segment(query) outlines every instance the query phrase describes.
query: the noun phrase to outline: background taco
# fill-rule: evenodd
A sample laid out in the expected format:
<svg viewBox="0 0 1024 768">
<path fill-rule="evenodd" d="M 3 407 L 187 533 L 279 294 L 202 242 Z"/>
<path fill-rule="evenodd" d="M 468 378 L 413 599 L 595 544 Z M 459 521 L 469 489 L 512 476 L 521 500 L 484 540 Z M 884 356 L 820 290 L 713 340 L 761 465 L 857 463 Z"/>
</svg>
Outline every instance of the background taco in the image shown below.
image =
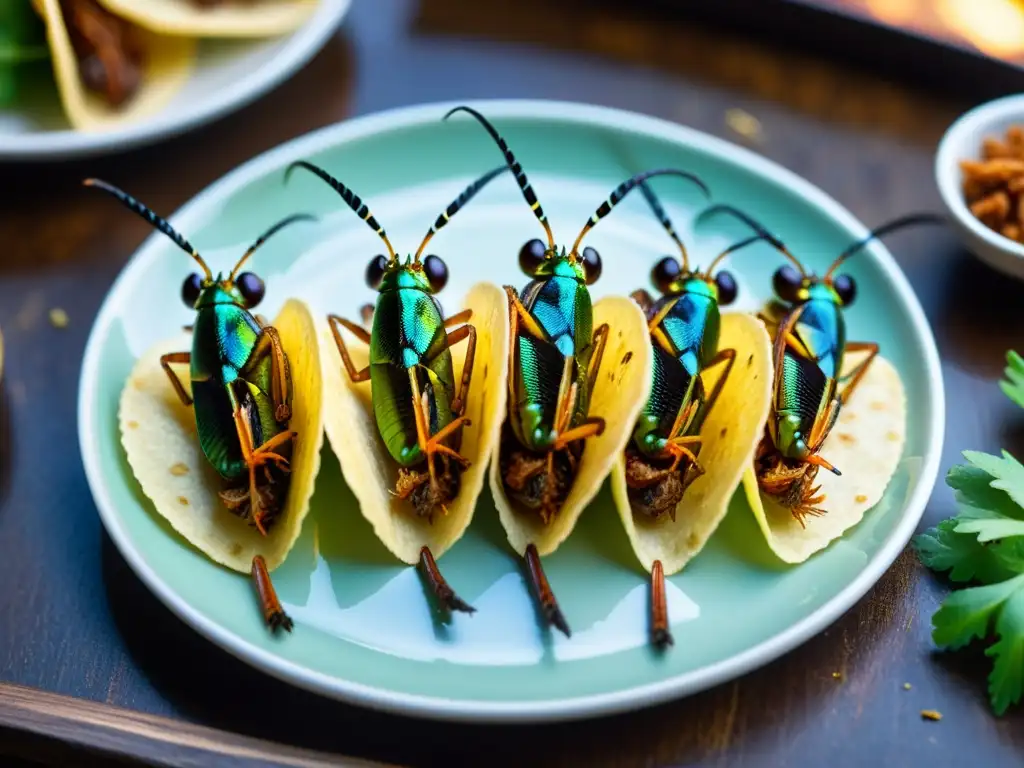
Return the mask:
<svg viewBox="0 0 1024 768">
<path fill-rule="evenodd" d="M 197 437 L 195 414 L 177 396 L 159 362 L 162 354 L 191 347 L 191 337 L 185 333 L 155 344 L 138 360 L 122 392 L 119 414 L 121 437 L 131 467 L 146 496 L 151 499 L 158 513 L 182 536 L 211 559 L 235 571 L 249 574 L 254 556 L 262 555 L 271 571 L 282 563 L 297 539 L 309 506 L 319 465 L 323 434 L 321 405 L 322 383 L 315 327 L 307 306 L 291 299 L 272 323 L 278 332 L 290 366 L 293 394 L 290 427 L 297 432 L 290 461 L 290 483 L 284 509 L 264 537 L 245 521 L 228 511 L 218 496 L 222 481 L 204 456 Z M 191 390 L 188 376 L 182 382 Z"/>
<path fill-rule="evenodd" d="M 321 331 L 322 360 L 325 389 L 325 427 L 330 444 L 339 460 L 345 480 L 357 499 L 362 513 L 384 545 L 399 559 L 408 564 L 418 563 L 425 545 L 438 558 L 458 540 L 469 525 L 484 482 L 485 470 L 497 443 L 505 410 L 509 323 L 504 291 L 486 282 L 471 288 L 462 307 L 473 310 L 472 321 L 478 333 L 473 375 L 466 406 L 471 425 L 463 430 L 460 452 L 472 464 L 460 475 L 460 492 L 448 506 L 448 513 L 435 515 L 432 521 L 414 514 L 409 502 L 396 499 L 389 491 L 394 488 L 398 468 L 380 437 L 372 407 L 369 383 L 353 383 L 345 373 L 339 351 L 326 325 Z M 357 369 L 368 363 L 368 346 L 354 342 L 347 347 Z M 460 380 L 465 359 L 461 349 L 455 348 L 452 355 L 455 382 Z"/>
<path fill-rule="evenodd" d="M 288 33 L 298 28 L 311 16 L 318 4 L 318 0 L 99 0 L 107 9 L 151 31 L 166 35 L 196 37 L 261 37 Z"/>
<path fill-rule="evenodd" d="M 702 441 L 698 459 L 706 472 L 693 481 L 676 507 L 674 520 L 667 514 L 656 519 L 633 512 L 628 495 L 623 458 L 619 456 L 612 471 L 611 482 L 616 505 L 632 547 L 643 567 L 650 572 L 655 561 L 660 560 L 666 574 L 678 572 L 701 550 L 726 514 L 730 500 L 754 458 L 771 405 L 772 381 L 771 340 L 762 323 L 751 315 L 740 313 L 722 314 L 719 347 L 736 349 L 736 363 L 701 431 Z M 709 392 L 725 368 L 719 366 L 703 374 L 705 390 Z"/>
<path fill-rule="evenodd" d="M 195 41 L 187 38 L 162 36 L 141 28 L 106 10 L 94 0 L 33 0 L 34 6 L 45 22 L 56 82 L 64 110 L 73 128 L 85 130 L 108 128 L 153 114 L 167 105 L 188 79 L 194 66 Z"/>
</svg>

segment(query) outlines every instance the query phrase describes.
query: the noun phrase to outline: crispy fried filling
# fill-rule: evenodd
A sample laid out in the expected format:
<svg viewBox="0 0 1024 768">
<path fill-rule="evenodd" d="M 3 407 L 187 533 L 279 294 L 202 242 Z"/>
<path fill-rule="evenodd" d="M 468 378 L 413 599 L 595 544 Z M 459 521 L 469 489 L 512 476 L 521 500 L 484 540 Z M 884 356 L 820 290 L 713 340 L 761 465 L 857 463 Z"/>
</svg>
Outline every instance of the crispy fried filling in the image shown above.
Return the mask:
<svg viewBox="0 0 1024 768">
<path fill-rule="evenodd" d="M 140 87 L 145 54 L 136 28 L 128 22 L 109 12 L 93 0 L 60 0 L 61 9 L 78 64 L 79 75 L 86 89 L 103 97 L 110 106 L 118 107 L 130 100 Z"/>
</svg>

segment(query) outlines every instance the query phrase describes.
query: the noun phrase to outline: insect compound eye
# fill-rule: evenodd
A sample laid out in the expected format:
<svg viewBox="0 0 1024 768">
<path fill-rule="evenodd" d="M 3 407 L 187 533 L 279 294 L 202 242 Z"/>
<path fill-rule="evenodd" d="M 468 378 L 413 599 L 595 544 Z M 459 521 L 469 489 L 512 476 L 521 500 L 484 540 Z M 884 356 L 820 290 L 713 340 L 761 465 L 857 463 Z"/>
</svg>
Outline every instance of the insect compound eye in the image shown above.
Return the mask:
<svg viewBox="0 0 1024 768">
<path fill-rule="evenodd" d="M 265 285 L 263 280 L 257 275 L 251 272 L 243 272 L 236 277 L 235 284 L 245 301 L 248 308 L 254 308 L 261 302 L 265 294 Z"/>
<path fill-rule="evenodd" d="M 736 300 L 738 292 L 738 287 L 734 277 L 730 272 L 722 270 L 715 275 L 715 281 L 718 293 L 718 301 L 720 305 L 728 305 L 732 303 Z"/>
<path fill-rule="evenodd" d="M 386 269 L 388 261 L 386 257 L 382 255 L 376 255 L 369 263 L 366 269 L 365 278 L 367 284 L 371 289 L 375 290 L 379 287 Z"/>
<path fill-rule="evenodd" d="M 441 291 L 447 283 L 449 275 L 447 266 L 441 258 L 435 255 L 427 255 L 423 262 L 423 268 L 432 292 L 436 293 Z"/>
<path fill-rule="evenodd" d="M 677 259 L 671 256 L 665 256 L 655 264 L 651 272 L 651 279 L 658 291 L 664 294 L 668 292 L 671 285 L 678 277 L 681 272 L 681 267 Z"/>
<path fill-rule="evenodd" d="M 584 248 L 581 255 L 581 259 L 587 284 L 591 285 L 599 279 L 602 271 L 602 265 L 600 256 L 596 249 L 588 246 Z"/>
<path fill-rule="evenodd" d="M 773 288 L 777 296 L 784 301 L 788 302 L 792 302 L 796 301 L 798 292 L 803 283 L 803 279 L 799 272 L 791 265 L 786 264 L 777 269 L 773 276 Z"/>
<path fill-rule="evenodd" d="M 856 284 L 854 278 L 845 274 L 839 274 L 833 281 L 833 287 L 842 302 L 843 306 L 848 306 L 853 302 L 856 296 Z"/>
<path fill-rule="evenodd" d="M 546 252 L 546 247 L 541 239 L 533 239 L 524 244 L 519 253 L 519 263 L 520 267 L 524 273 L 531 276 L 535 274 L 544 261 Z"/>
<path fill-rule="evenodd" d="M 186 306 L 193 309 L 199 297 L 202 287 L 202 281 L 198 273 L 191 273 L 184 280 L 181 291 L 181 297 Z"/>
</svg>

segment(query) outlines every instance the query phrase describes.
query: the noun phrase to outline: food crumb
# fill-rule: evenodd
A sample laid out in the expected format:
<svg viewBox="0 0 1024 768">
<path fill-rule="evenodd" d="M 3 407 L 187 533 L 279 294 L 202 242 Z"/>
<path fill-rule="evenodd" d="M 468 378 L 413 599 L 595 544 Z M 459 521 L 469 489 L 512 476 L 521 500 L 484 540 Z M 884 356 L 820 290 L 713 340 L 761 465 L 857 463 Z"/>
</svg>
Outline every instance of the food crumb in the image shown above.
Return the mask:
<svg viewBox="0 0 1024 768">
<path fill-rule="evenodd" d="M 763 131 L 761 122 L 754 116 L 745 110 L 738 108 L 731 108 L 725 111 L 725 122 L 729 129 L 743 138 L 753 143 L 761 143 L 763 139 Z"/>
<path fill-rule="evenodd" d="M 832 674 L 833 679 L 840 680 L 844 679 L 843 678 L 843 673 L 840 671 L 833 671 Z"/>
<path fill-rule="evenodd" d="M 725 438 L 727 433 L 727 427 L 723 427 L 720 432 L 720 438 Z"/>
<path fill-rule="evenodd" d="M 855 502 L 858 503 L 862 503 L 866 502 L 868 498 L 865 494 L 859 494 L 855 496 Z"/>
<path fill-rule="evenodd" d="M 936 710 L 926 709 L 921 711 L 921 718 L 932 721 L 938 721 L 942 719 L 941 713 Z"/>
<path fill-rule="evenodd" d="M 887 439 L 892 442 L 896 442 L 900 440 L 900 434 L 894 431 L 889 431 L 886 435 Z"/>
<path fill-rule="evenodd" d="M 856 438 L 852 435 L 848 433 L 838 433 L 837 437 L 839 441 L 850 446 L 856 442 Z"/>
<path fill-rule="evenodd" d="M 177 499 L 180 504 L 184 506 L 188 506 L 189 504 L 189 500 L 184 496 L 178 496 Z"/>
<path fill-rule="evenodd" d="M 187 466 L 183 463 L 180 462 L 175 464 L 170 467 L 170 473 L 175 476 L 183 476 L 188 474 L 189 470 Z"/>
<path fill-rule="evenodd" d="M 62 329 L 67 327 L 69 323 L 69 318 L 65 310 L 58 307 L 56 307 L 49 310 L 49 319 L 52 326 L 59 329 Z"/>
<path fill-rule="evenodd" d="M 237 542 L 233 542 L 230 549 L 230 553 L 235 556 L 239 555 L 244 550 L 241 544 Z"/>
<path fill-rule="evenodd" d="M 133 420 L 129 420 L 127 423 L 127 427 L 130 429 L 136 429 L 139 427 L 139 423 L 137 421 Z"/>
<path fill-rule="evenodd" d="M 904 690 L 911 690 L 912 686 L 909 682 L 905 682 L 902 686 Z"/>
<path fill-rule="evenodd" d="M 631 351 L 627 351 L 622 359 L 621 364 L 624 365 L 629 363 L 632 358 L 633 354 Z"/>
</svg>

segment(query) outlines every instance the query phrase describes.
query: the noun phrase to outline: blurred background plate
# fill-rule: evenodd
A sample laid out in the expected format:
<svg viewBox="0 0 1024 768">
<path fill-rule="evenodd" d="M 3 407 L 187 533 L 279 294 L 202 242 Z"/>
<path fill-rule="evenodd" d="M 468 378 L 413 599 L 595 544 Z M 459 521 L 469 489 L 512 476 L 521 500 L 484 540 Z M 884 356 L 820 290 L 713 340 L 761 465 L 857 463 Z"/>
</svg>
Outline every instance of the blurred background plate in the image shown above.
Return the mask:
<svg viewBox="0 0 1024 768">
<path fill-rule="evenodd" d="M 306 64 L 334 33 L 351 5 L 351 0 L 321 0 L 319 8 L 306 24 L 290 35 L 274 38 L 246 40 L 209 39 L 199 41 L 196 65 L 190 80 L 165 109 L 150 118 L 103 132 L 74 131 L 69 127 L 52 80 L 41 82 L 12 107 L 0 109 L 0 161 L 33 160 L 62 160 L 122 151 L 186 132 L 243 106 L 276 86 Z"/>
<path fill-rule="evenodd" d="M 740 491 L 725 522 L 686 570 L 668 579 L 667 594 L 676 647 L 659 655 L 647 645 L 647 576 L 630 550 L 606 487 L 589 506 L 574 533 L 544 565 L 574 634 L 571 640 L 540 627 L 520 562 L 508 545 L 486 490 L 468 532 L 440 561 L 446 577 L 478 613 L 444 618 L 432 611 L 417 570 L 395 560 L 372 533 L 326 444 L 309 516 L 294 550 L 274 575 L 281 599 L 296 625 L 293 635 L 275 638 L 263 626 L 247 577 L 218 567 L 173 532 L 139 490 L 119 441 L 117 415 L 120 392 L 139 354 L 195 318 L 179 299 L 179 287 L 192 264 L 166 237 L 155 233 L 142 245 L 109 292 L 90 333 L 80 380 L 78 430 L 87 479 L 106 530 L 133 570 L 170 609 L 201 634 L 255 667 L 290 683 L 350 703 L 414 715 L 470 721 L 534 721 L 576 718 L 632 710 L 708 688 L 766 663 L 821 631 L 855 603 L 884 573 L 912 535 L 937 477 L 944 428 L 942 376 L 932 333 L 907 280 L 883 245 L 875 242 L 848 263 L 861 295 L 846 313 L 850 339 L 878 339 L 911 393 L 903 461 L 880 502 L 851 533 L 797 568 L 773 562 Z M 199 248 L 215 271 L 231 263 L 267 223 L 297 210 L 315 213 L 321 225 L 286 230 L 264 247 L 251 266 L 268 280 L 261 313 L 272 318 L 290 295 L 306 299 L 319 318 L 332 311 L 350 316 L 375 296 L 362 281 L 366 264 L 381 242 L 320 180 L 308 175 L 283 183 L 284 167 L 300 157 L 325 166 L 365 199 L 399 251 L 406 252 L 467 182 L 501 162 L 501 153 L 479 125 L 466 115 L 441 122 L 451 103 L 392 110 L 335 125 L 289 142 L 244 164 L 208 188 L 169 220 Z M 494 121 L 527 171 L 560 242 L 572 237 L 614 186 L 639 168 L 678 166 L 701 174 L 716 197 L 746 209 L 782 237 L 816 271 L 867 230 L 825 193 L 774 163 L 707 134 L 635 113 L 567 102 L 484 101 L 471 103 Z M 510 177 L 492 183 L 430 245 L 449 264 L 451 279 L 438 299 L 452 313 L 475 281 L 523 285 L 515 256 L 523 242 L 542 233 Z M 598 297 L 644 287 L 649 269 L 671 244 L 640 196 L 626 199 L 587 239 L 603 255 L 604 273 L 591 290 Z M 658 182 L 658 193 L 698 263 L 747 232 L 741 224 L 707 222 L 694 231 L 691 219 L 704 203 L 692 184 Z M 779 255 L 765 244 L 731 260 L 746 310 L 766 299 Z"/>
</svg>

